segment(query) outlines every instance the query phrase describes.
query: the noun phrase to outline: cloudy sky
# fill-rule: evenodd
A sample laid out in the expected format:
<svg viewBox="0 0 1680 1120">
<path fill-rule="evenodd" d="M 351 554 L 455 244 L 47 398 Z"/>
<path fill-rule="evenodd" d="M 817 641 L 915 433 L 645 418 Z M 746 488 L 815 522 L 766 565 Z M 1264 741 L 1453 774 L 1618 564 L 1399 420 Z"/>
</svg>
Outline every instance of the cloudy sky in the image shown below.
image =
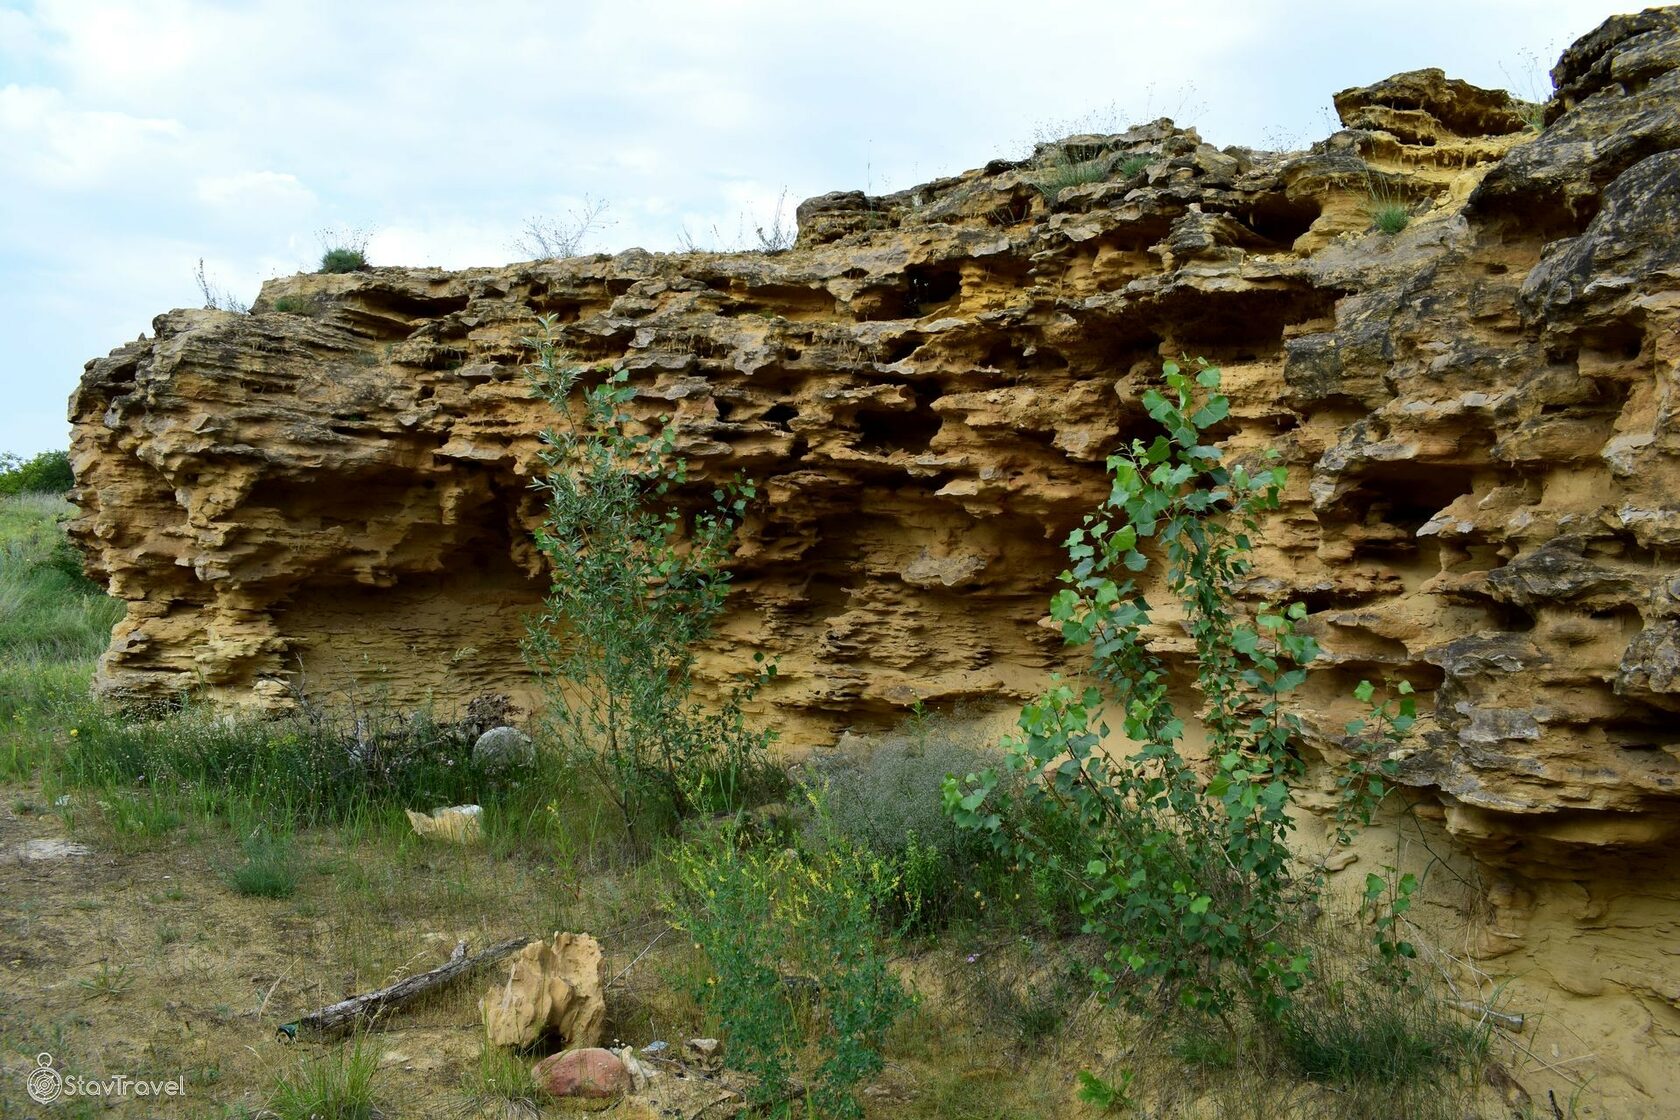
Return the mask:
<svg viewBox="0 0 1680 1120">
<path fill-rule="evenodd" d="M 515 243 L 529 218 L 565 220 L 592 199 L 609 205 L 585 249 L 735 247 L 787 201 L 835 189 L 894 190 L 1025 150 L 1037 134 L 1114 127 L 1168 114 L 1218 144 L 1301 147 L 1332 132 L 1331 93 L 1424 65 L 1535 99 L 1559 50 L 1612 13 L 1640 5 L 1589 0 L 1417 0 L 1395 5 L 1279 0 L 1015 0 L 605 2 L 283 0 L 0 3 L 0 450 L 27 453 L 66 445 L 65 402 L 85 361 L 148 329 L 153 314 L 203 302 L 193 273 L 201 258 L 211 284 L 248 303 L 264 279 L 313 267 L 324 230 L 368 229 L 373 263 L 456 267 L 522 260 Z"/>
</svg>

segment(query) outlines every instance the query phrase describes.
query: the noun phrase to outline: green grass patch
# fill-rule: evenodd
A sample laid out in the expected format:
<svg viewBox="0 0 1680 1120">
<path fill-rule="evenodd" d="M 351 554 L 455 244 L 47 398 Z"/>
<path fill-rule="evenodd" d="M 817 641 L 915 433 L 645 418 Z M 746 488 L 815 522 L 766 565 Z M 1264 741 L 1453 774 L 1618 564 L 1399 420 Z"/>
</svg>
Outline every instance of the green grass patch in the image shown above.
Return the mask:
<svg viewBox="0 0 1680 1120">
<path fill-rule="evenodd" d="M 1371 229 L 1392 237 L 1408 227 L 1414 215 L 1413 201 L 1395 180 L 1368 177 L 1366 210 L 1371 222 Z"/>
<path fill-rule="evenodd" d="M 275 719 L 222 715 L 191 707 L 178 712 L 140 716 L 98 709 L 88 711 L 55 765 L 63 781 L 80 786 L 128 788 L 141 784 L 180 791 L 204 813 L 221 816 L 244 805 L 257 807 L 263 820 L 288 827 L 340 823 L 381 807 L 428 809 L 489 800 L 500 786 L 517 784 L 521 775 L 487 771 L 471 757 L 476 731 L 439 723 L 423 714 L 334 719 L 313 711 Z"/>
<path fill-rule="evenodd" d="M 1142 172 L 1152 161 L 1154 157 L 1147 154 L 1139 154 L 1128 157 L 1119 164 L 1118 169 L 1119 176 L 1123 178 L 1129 178 Z"/>
<path fill-rule="evenodd" d="M 1309 993 L 1281 1024 L 1280 1039 L 1283 1056 L 1300 1076 L 1344 1089 L 1359 1084 L 1388 1087 L 1439 1083 L 1442 1078 L 1479 1059 L 1484 1040 L 1420 985 L 1404 986 L 1363 980 Z"/>
<path fill-rule="evenodd" d="M 88 660 L 103 650 L 123 609 L 121 602 L 108 598 L 83 574 L 81 555 L 65 536 L 62 524 L 75 510 L 61 496 L 30 493 L 0 498 L 0 672 L 16 677 L 20 669 L 38 670 L 46 666 Z M 15 688 L 0 689 L 0 719 L 23 707 L 10 697 Z"/>
<path fill-rule="evenodd" d="M 364 251 L 358 248 L 334 247 L 326 250 L 321 258 L 320 271 L 328 273 L 346 273 L 365 270 L 370 266 Z"/>
<path fill-rule="evenodd" d="M 1372 207 L 1371 216 L 1373 228 L 1389 236 L 1396 235 L 1409 225 L 1411 218 L 1410 209 L 1398 203 L 1388 203 Z"/>
<path fill-rule="evenodd" d="M 1057 149 L 1043 160 L 1038 171 L 1029 180 L 1047 201 L 1054 203 L 1065 189 L 1107 181 L 1115 172 L 1114 159 L 1107 155 L 1089 155 L 1080 149 L 1063 147 Z"/>
<path fill-rule="evenodd" d="M 102 801 L 105 822 L 119 838 L 142 839 L 161 837 L 173 832 L 185 823 L 184 816 L 172 801 L 155 790 L 149 790 L 114 792 Z"/>
<path fill-rule="evenodd" d="M 547 1097 L 534 1080 L 531 1071 L 532 1059 L 508 1048 L 492 1045 L 485 1042 L 478 1063 L 468 1068 L 461 1078 L 461 1090 L 470 1100 L 481 1108 L 493 1107 L 505 1103 L 523 1107 L 534 1115 Z"/>
<path fill-rule="evenodd" d="M 359 1036 L 353 1043 L 330 1054 L 312 1058 L 302 1058 L 295 1067 L 278 1074 L 269 1097 L 268 1109 L 280 1120 L 370 1120 L 379 1115 L 374 1099 L 374 1088 L 378 1073 L 378 1048 L 365 1044 Z"/>
<path fill-rule="evenodd" d="M 259 825 L 241 844 L 245 860 L 228 871 L 225 875 L 230 886 L 241 895 L 274 899 L 290 898 L 296 891 L 301 877 L 301 865 L 290 837 L 276 834 Z"/>
</svg>

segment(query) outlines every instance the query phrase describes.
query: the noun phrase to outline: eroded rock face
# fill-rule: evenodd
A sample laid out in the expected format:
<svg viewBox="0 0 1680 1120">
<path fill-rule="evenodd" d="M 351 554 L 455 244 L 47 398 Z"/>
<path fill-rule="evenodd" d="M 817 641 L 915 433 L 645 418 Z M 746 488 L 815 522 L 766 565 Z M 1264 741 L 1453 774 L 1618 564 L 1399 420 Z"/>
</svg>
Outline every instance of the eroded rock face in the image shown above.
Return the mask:
<svg viewBox="0 0 1680 1120">
<path fill-rule="evenodd" d="M 1667 8 L 1612 20 L 1564 53 L 1538 135 L 1508 98 L 1423 70 L 1336 96 L 1346 127 L 1305 154 L 1216 150 L 1168 122 L 1061 142 L 1074 159 L 1109 159 L 1108 179 L 1041 197 L 1032 164 L 1003 161 L 887 197 L 840 191 L 801 205 L 799 247 L 782 254 L 624 254 L 455 272 L 395 269 L 270 281 L 250 315 L 178 310 L 156 320 L 156 333 L 90 364 L 72 404 L 81 541 L 128 611 L 100 668 L 100 689 L 145 699 L 199 687 L 220 703 L 261 705 L 379 682 L 395 699 L 505 692 L 533 704 L 517 641 L 549 578 L 530 540 L 542 512 L 529 483 L 546 414 L 519 371 L 537 314 L 554 316 L 578 360 L 631 372 L 647 414 L 673 413 L 699 486 L 742 469 L 766 495 L 746 528 L 729 619 L 702 670 L 722 681 L 762 649 L 781 661 L 763 706 L 795 747 L 894 722 L 912 702 L 1003 711 L 1035 693 L 1066 656 L 1043 618 L 1067 531 L 1106 491 L 1103 456 L 1121 440 L 1152 433 L 1139 399 L 1165 358 L 1201 354 L 1224 368 L 1233 417 L 1216 435 L 1236 459 L 1276 449 L 1291 472 L 1284 508 L 1269 522 L 1251 596 L 1304 598 L 1331 665 L 1303 702 L 1319 732 L 1310 747 L 1334 760 L 1352 685 L 1364 676 L 1411 680 L 1426 711 L 1404 766 L 1411 794 L 1478 862 L 1516 905 L 1490 905 L 1480 938 L 1492 953 L 1529 928 L 1563 929 L 1568 883 L 1591 880 L 1600 931 L 1620 908 L 1673 942 L 1680 919 L 1671 846 L 1680 818 L 1680 486 L 1675 395 L 1680 343 L 1680 14 Z M 1672 1048 L 1680 1028 L 1674 956 L 1619 955 L 1646 1037 Z M 1396 237 L 1371 230 L 1372 193 L 1407 201 L 1416 216 Z M 1163 625 L 1162 649 L 1182 652 L 1184 636 Z"/>
<path fill-rule="evenodd" d="M 595 938 L 585 934 L 555 933 L 550 941 L 532 941 L 509 960 L 507 977 L 489 987 L 479 1002 L 487 1043 L 497 1046 L 528 1047 L 546 1034 L 553 1034 L 569 1048 L 591 1048 L 600 1042 L 606 1014 L 602 950 Z"/>
</svg>

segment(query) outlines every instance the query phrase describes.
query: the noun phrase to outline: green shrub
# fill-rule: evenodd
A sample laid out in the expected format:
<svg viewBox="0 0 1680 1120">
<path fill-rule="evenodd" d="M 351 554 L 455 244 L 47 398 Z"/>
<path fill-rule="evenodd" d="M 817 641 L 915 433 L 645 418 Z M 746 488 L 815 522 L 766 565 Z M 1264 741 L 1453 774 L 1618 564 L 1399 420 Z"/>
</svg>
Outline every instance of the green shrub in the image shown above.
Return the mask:
<svg viewBox="0 0 1680 1120">
<path fill-rule="evenodd" d="M 941 809 L 938 795 L 947 774 L 965 774 L 995 764 L 1000 758 L 995 746 L 983 743 L 948 722 L 918 713 L 904 729 L 861 756 L 839 754 L 814 762 L 811 783 L 820 798 L 822 813 L 805 826 L 806 843 L 819 847 L 830 834 L 888 863 L 894 870 L 896 887 L 884 901 L 883 918 L 890 926 L 908 931 L 939 928 L 958 914 L 979 913 L 978 901 L 999 896 L 1012 877 L 1008 865 L 975 833 L 958 828 Z"/>
<path fill-rule="evenodd" d="M 807 1114 L 853 1120 L 864 1115 L 854 1093 L 858 1083 L 882 1070 L 881 1038 L 913 1002 L 887 963 L 874 921 L 875 902 L 891 889 L 890 867 L 835 840 L 805 861 L 789 850 L 744 849 L 733 834 L 683 847 L 675 858 L 676 892 L 670 902 L 677 921 L 703 952 L 710 970 L 694 993 L 702 1008 L 723 1026 L 732 1064 L 758 1078 L 748 1098 L 773 1116 L 791 1116 L 790 1090 L 796 1075 L 804 1080 Z"/>
<path fill-rule="evenodd" d="M 536 538 L 555 575 L 542 614 L 527 627 L 526 658 L 548 689 L 547 725 L 567 755 L 593 771 L 612 798 L 633 841 L 668 829 L 699 808 L 732 808 L 739 793 L 762 786 L 770 733 L 747 728 L 742 707 L 775 672 L 754 655 L 762 670 L 733 689 L 717 710 L 708 711 L 692 695 L 696 646 L 710 635 L 729 590 L 728 562 L 735 530 L 755 489 L 740 478 L 712 489 L 712 503 L 687 518 L 677 509 L 675 489 L 687 481 L 686 463 L 674 454 L 675 431 L 668 423 L 651 436 L 636 433 L 624 408 L 636 396 L 625 372 L 593 371 L 599 382 L 586 387 L 586 371 L 560 360 L 553 319 L 544 318 L 542 337 L 528 340 L 536 354 L 532 383 L 566 424 L 543 434 L 547 517 Z"/>
<path fill-rule="evenodd" d="M 1110 455 L 1111 495 L 1066 540 L 1071 566 L 1050 606 L 1068 644 L 1091 648 L 1093 686 L 1079 691 L 1061 681 L 1021 713 L 1019 737 L 1008 744 L 1008 768 L 1025 779 L 1018 799 L 999 797 L 1000 775 L 990 770 L 946 783 L 945 804 L 956 820 L 1035 869 L 1048 869 L 1071 885 L 1087 930 L 1105 944 L 1104 961 L 1091 976 L 1102 992 L 1142 1004 L 1151 996 L 1223 1016 L 1240 1000 L 1262 1017 L 1277 1018 L 1311 973 L 1311 952 L 1294 936 L 1300 907 L 1317 885 L 1295 875 L 1287 842 L 1302 728 L 1281 701 L 1304 681 L 1318 646 L 1297 628 L 1305 606 L 1245 611 L 1234 593 L 1250 571 L 1251 538 L 1259 513 L 1277 507 L 1283 469 L 1222 465 L 1220 450 L 1203 441 L 1230 413 L 1215 369 L 1204 365 L 1193 375 L 1168 362 L 1165 393 L 1149 389 L 1142 401 L 1164 434 Z M 1154 612 L 1135 577 L 1164 560 L 1165 580 L 1190 637 L 1212 772 L 1204 779 L 1179 749 L 1186 725 L 1169 698 L 1167 665 L 1144 639 Z M 1368 817 L 1394 765 L 1385 754 L 1414 718 L 1409 697 L 1395 711 L 1380 706 L 1356 730 L 1372 743 L 1366 768 L 1345 783 L 1344 829 Z M 1111 700 L 1135 754 L 1109 754 L 1099 746 L 1111 734 L 1102 706 Z M 1066 859 L 1066 836 L 1077 825 L 1089 855 L 1082 866 Z M 1377 932 L 1397 955 L 1405 954 L 1392 923 Z"/>
<path fill-rule="evenodd" d="M 305 314 L 310 310 L 311 301 L 303 296 L 288 296 L 277 297 L 272 306 L 273 310 L 280 313 L 299 314 Z M 344 269 L 328 268 L 324 257 L 322 271 L 356 271 L 355 267 Z"/>
<path fill-rule="evenodd" d="M 12 453 L 0 453 L 0 495 L 14 495 L 25 493 L 62 494 L 73 487 L 75 483 L 67 451 L 56 450 L 39 453 L 27 461 Z"/>
<path fill-rule="evenodd" d="M 340 247 L 327 248 L 323 253 L 320 263 L 319 271 L 327 273 L 347 273 L 365 270 L 370 266 L 364 250 L 359 247 Z"/>
</svg>

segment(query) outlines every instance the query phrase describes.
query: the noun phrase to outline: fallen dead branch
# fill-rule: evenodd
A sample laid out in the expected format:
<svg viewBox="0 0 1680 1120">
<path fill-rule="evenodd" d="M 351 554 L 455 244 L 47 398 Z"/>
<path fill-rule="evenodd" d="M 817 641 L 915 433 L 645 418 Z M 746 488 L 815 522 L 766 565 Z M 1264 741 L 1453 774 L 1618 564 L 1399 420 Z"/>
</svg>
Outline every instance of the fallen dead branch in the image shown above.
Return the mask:
<svg viewBox="0 0 1680 1120">
<path fill-rule="evenodd" d="M 530 937 L 517 937 L 502 941 L 472 956 L 467 956 L 465 940 L 458 943 L 446 963 L 432 970 L 409 977 L 382 989 L 358 995 L 321 1008 L 292 1022 L 280 1025 L 277 1030 L 285 1038 L 295 1041 L 300 1035 L 328 1037 L 344 1032 L 358 1023 L 399 1007 L 458 978 L 500 961 L 528 943 Z"/>
<path fill-rule="evenodd" d="M 1491 1022 L 1509 1031 L 1521 1032 L 1525 1025 L 1525 1017 L 1521 1014 L 1516 1014 L 1498 1011 L 1470 1000 L 1453 999 L 1446 1001 L 1449 1006 L 1464 1014 Z"/>
</svg>

